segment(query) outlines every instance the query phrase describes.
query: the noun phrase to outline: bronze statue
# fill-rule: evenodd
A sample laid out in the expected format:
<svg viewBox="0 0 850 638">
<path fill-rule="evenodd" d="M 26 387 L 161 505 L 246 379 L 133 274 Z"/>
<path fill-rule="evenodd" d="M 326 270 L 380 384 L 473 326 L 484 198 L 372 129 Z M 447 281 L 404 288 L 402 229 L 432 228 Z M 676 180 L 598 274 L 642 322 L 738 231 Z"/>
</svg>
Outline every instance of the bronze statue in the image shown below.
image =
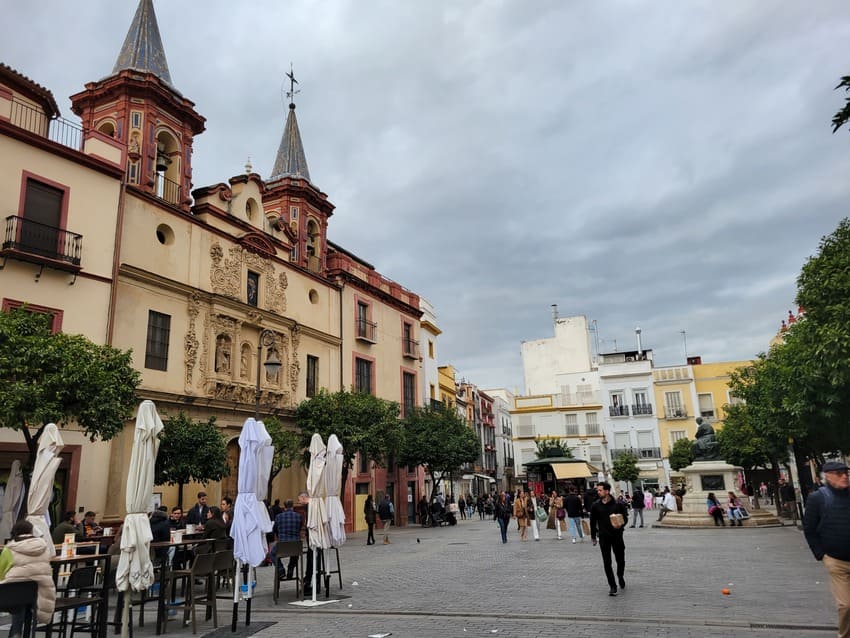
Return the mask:
<svg viewBox="0 0 850 638">
<path fill-rule="evenodd" d="M 719 443 L 716 439 L 714 430 L 710 423 L 699 417 L 696 420 L 698 426 L 696 434 L 696 439 L 692 446 L 695 461 L 703 461 L 716 460 L 720 459 L 720 448 Z"/>
</svg>

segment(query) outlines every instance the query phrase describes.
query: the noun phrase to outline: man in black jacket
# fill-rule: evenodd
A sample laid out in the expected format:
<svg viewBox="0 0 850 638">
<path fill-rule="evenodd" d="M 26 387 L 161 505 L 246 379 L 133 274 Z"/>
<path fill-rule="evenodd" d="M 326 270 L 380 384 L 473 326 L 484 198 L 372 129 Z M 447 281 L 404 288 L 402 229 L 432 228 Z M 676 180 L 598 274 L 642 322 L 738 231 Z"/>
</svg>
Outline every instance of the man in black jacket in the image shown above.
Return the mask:
<svg viewBox="0 0 850 638">
<path fill-rule="evenodd" d="M 634 511 L 633 520 L 630 528 L 634 528 L 638 518 L 640 518 L 640 526 L 642 529 L 644 525 L 643 512 L 645 505 L 645 497 L 643 491 L 638 487 L 633 491 L 631 507 Z"/>
<path fill-rule="evenodd" d="M 804 533 L 811 550 L 817 560 L 823 562 L 830 576 L 832 593 L 837 605 L 838 615 L 839 637 L 850 637 L 850 479 L 848 479 L 848 466 L 841 462 L 829 461 L 823 464 L 822 470 L 827 484 L 808 496 L 804 522 Z"/>
<path fill-rule="evenodd" d="M 208 517 L 207 494 L 204 491 L 198 492 L 198 501 L 189 511 L 186 518 L 187 524 L 201 525 L 201 526 L 205 525 Z"/>
<path fill-rule="evenodd" d="M 611 554 L 612 550 L 617 563 L 617 575 L 621 589 L 625 589 L 626 585 L 624 580 L 625 558 L 625 549 L 623 537 L 625 524 L 628 520 L 628 511 L 625 505 L 619 503 L 610 495 L 611 485 L 606 482 L 601 482 L 596 485 L 599 497 L 592 505 L 590 509 L 590 529 L 593 545 L 597 545 L 597 533 L 603 560 L 604 571 L 610 587 L 609 596 L 616 596 L 618 591 L 612 568 Z M 611 517 L 616 514 L 620 514 L 623 520 L 612 521 Z"/>
</svg>

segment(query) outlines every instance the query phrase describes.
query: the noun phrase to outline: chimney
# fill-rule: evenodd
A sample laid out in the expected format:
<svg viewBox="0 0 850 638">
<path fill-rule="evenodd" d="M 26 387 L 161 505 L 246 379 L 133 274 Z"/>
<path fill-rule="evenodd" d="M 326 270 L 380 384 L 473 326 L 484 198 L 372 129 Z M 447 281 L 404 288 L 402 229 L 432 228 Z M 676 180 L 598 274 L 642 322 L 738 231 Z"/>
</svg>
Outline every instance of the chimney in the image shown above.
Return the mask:
<svg viewBox="0 0 850 638">
<path fill-rule="evenodd" d="M 635 330 L 638 355 L 639 358 L 642 354 L 641 333 L 641 329 L 638 325 Z"/>
<path fill-rule="evenodd" d="M 558 308 L 557 304 L 552 304 L 551 306 L 552 310 L 553 320 L 554 323 L 557 323 L 559 317 L 558 312 Z"/>
</svg>

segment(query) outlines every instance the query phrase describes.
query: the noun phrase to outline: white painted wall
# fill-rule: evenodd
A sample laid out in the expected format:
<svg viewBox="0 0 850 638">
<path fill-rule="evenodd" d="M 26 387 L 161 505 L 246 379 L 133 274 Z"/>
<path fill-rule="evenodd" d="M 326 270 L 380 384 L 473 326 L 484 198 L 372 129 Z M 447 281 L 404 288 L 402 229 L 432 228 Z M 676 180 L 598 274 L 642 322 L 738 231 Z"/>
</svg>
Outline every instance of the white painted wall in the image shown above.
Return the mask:
<svg viewBox="0 0 850 638">
<path fill-rule="evenodd" d="M 591 370 L 591 346 L 587 320 L 584 315 L 558 318 L 554 326 L 554 337 L 550 338 L 521 342 L 521 350 L 526 395 L 545 394 L 555 394 L 560 391 L 554 382 L 557 375 Z"/>
<path fill-rule="evenodd" d="M 420 353 L 422 360 L 422 373 L 420 377 L 420 391 L 421 403 L 427 406 L 430 402 L 430 388 L 432 384 L 435 389 L 435 399 L 439 401 L 439 384 L 437 339 L 439 335 L 423 323 L 420 323 Z M 427 322 L 434 326 L 438 326 L 434 308 L 428 300 L 420 297 L 420 309 L 423 313 L 420 322 Z M 434 344 L 433 357 L 430 356 L 429 341 Z"/>
</svg>

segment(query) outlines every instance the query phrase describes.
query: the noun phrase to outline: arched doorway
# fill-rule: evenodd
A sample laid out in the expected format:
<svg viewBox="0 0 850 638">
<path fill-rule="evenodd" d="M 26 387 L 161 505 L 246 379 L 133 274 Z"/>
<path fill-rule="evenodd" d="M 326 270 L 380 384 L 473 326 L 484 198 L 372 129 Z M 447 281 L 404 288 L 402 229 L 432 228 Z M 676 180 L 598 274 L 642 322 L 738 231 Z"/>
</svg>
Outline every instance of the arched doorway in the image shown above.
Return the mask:
<svg viewBox="0 0 850 638">
<path fill-rule="evenodd" d="M 221 497 L 229 497 L 235 500 L 238 490 L 238 473 L 240 454 L 240 449 L 237 438 L 233 438 L 227 445 L 227 464 L 230 469 L 230 474 L 223 479 L 221 483 Z"/>
</svg>

